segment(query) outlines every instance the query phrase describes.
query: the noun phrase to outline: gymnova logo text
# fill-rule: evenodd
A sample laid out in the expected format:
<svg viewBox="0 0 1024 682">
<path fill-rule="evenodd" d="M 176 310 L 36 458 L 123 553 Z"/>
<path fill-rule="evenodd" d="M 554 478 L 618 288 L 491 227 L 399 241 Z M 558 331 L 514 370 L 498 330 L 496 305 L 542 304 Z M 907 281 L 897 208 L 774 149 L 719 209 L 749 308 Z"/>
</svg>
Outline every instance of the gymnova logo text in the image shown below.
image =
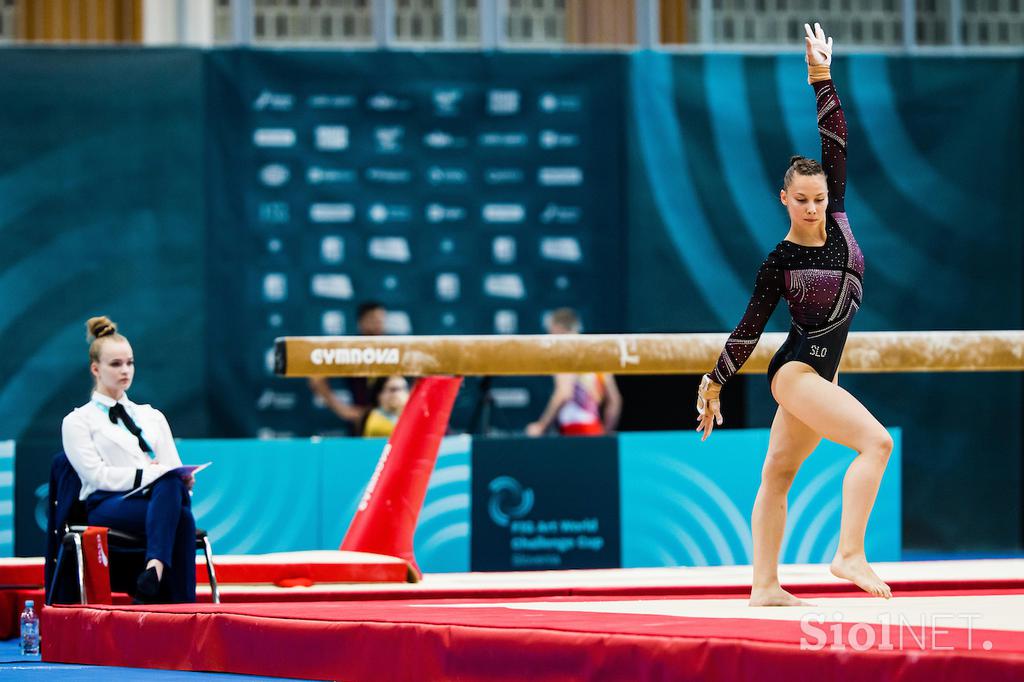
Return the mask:
<svg viewBox="0 0 1024 682">
<path fill-rule="evenodd" d="M 315 365 L 351 365 L 362 364 L 371 365 L 376 364 L 380 365 L 399 364 L 401 358 L 399 348 L 367 348 L 316 348 L 311 351 L 310 360 Z"/>
<path fill-rule="evenodd" d="M 358 506 L 358 512 L 366 511 L 385 466 L 388 460 L 391 449 L 391 444 L 389 441 L 384 448 L 369 482 Z"/>
</svg>

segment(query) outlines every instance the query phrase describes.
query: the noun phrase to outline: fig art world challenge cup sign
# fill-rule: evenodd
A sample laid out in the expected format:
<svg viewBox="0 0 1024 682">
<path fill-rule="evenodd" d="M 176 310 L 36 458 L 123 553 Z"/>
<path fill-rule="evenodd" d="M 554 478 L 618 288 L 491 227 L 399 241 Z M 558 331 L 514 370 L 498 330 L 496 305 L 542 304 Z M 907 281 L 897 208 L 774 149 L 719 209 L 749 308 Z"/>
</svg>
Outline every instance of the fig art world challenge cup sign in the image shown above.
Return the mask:
<svg viewBox="0 0 1024 682">
<path fill-rule="evenodd" d="M 621 565 L 618 457 L 617 438 L 587 438 L 586 449 L 566 439 L 519 439 L 514 456 L 510 456 L 508 442 L 482 440 L 474 442 L 472 457 L 472 523 L 471 570 L 529 570 L 597 568 L 614 568 Z"/>
</svg>

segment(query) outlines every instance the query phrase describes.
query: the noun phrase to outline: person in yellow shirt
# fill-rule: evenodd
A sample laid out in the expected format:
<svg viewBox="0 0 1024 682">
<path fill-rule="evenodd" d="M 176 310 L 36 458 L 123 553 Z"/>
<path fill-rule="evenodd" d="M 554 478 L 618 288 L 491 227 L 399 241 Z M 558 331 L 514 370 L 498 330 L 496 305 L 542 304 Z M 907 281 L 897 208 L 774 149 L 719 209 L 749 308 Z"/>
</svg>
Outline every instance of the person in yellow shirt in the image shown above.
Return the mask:
<svg viewBox="0 0 1024 682">
<path fill-rule="evenodd" d="M 374 406 L 367 415 L 363 429 L 363 437 L 389 437 L 393 432 L 399 418 L 408 400 L 409 394 L 409 386 L 407 380 L 402 376 L 395 375 L 373 381 L 370 386 L 371 402 Z"/>
</svg>

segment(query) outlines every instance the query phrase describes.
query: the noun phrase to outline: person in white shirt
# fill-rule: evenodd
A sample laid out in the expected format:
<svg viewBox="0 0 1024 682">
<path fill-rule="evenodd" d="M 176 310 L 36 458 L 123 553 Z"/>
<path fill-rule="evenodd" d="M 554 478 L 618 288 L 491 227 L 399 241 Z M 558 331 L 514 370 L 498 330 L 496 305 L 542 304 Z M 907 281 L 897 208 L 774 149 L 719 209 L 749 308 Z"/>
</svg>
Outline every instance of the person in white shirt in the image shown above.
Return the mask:
<svg viewBox="0 0 1024 682">
<path fill-rule="evenodd" d="M 87 321 L 90 367 L 95 383 L 91 401 L 67 414 L 62 423 L 63 447 L 69 461 L 83 482 L 80 499 L 85 502 L 89 525 L 104 526 L 147 537 L 146 569 L 138 578 L 135 598 L 138 603 L 195 602 L 195 522 L 192 515 L 190 493 L 194 479 L 164 474 L 182 464 L 166 418 L 158 409 L 132 402 L 126 394 L 135 374 L 134 356 L 128 340 L 117 332 L 116 326 L 108 317 L 94 317 Z M 148 488 L 125 499 L 124 494 L 141 486 Z"/>
</svg>

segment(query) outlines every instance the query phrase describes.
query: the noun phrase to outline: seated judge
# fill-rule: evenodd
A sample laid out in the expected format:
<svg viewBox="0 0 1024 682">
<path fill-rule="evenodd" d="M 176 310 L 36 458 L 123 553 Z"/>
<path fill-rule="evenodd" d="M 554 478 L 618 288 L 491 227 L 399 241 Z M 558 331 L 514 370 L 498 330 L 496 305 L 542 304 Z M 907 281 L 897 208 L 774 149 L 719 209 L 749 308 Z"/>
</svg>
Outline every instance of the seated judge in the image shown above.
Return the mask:
<svg viewBox="0 0 1024 682">
<path fill-rule="evenodd" d="M 108 317 L 95 317 L 87 320 L 90 368 L 95 387 L 88 402 L 64 417 L 62 428 L 63 446 L 69 461 L 82 481 L 80 500 L 84 500 L 90 525 L 103 526 L 146 537 L 146 567 L 137 579 L 135 603 L 195 602 L 195 522 L 192 515 L 190 491 L 195 479 L 163 474 L 182 464 L 166 418 L 158 409 L 132 402 L 126 393 L 136 372 L 132 347 Z M 140 486 L 148 488 L 127 498 L 122 496 Z"/>
</svg>

